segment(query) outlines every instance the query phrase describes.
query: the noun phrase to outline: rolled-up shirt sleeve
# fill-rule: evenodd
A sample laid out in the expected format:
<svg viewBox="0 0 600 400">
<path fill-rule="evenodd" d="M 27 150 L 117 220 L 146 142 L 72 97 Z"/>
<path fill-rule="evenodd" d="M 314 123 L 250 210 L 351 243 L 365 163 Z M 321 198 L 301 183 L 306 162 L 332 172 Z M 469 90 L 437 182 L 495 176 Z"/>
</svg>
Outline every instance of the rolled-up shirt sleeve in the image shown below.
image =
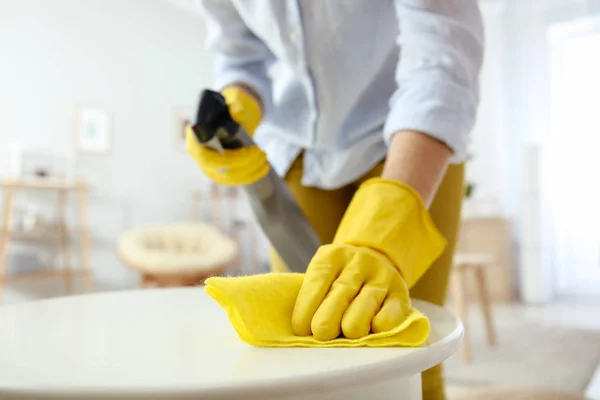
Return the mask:
<svg viewBox="0 0 600 400">
<path fill-rule="evenodd" d="M 258 94 L 263 105 L 263 112 L 270 108 L 271 100 L 271 83 L 267 71 L 274 61 L 274 56 L 264 42 L 252 33 L 240 16 L 231 0 L 201 0 L 200 4 L 206 27 L 207 36 L 206 43 L 206 49 L 214 55 L 214 64 L 215 84 L 217 91 L 235 83 L 245 85 L 253 90 Z"/>
<path fill-rule="evenodd" d="M 466 159 L 469 137 L 475 123 L 479 101 L 479 76 L 483 58 L 484 38 L 481 14 L 476 0 L 394 0 L 399 23 L 399 34 L 397 40 L 400 50 L 400 58 L 396 71 L 397 88 L 390 100 L 390 111 L 384 127 L 384 137 L 388 143 L 397 131 L 407 130 L 418 131 L 442 141 L 453 151 L 452 162 L 461 162 Z"/>
</svg>

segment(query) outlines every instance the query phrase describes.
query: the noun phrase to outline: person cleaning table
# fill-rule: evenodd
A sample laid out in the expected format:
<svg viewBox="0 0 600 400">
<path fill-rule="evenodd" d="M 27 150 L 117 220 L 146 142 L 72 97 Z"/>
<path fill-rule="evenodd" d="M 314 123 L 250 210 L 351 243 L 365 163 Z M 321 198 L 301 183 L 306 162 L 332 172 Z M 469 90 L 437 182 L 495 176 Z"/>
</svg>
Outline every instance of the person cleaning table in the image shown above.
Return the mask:
<svg viewBox="0 0 600 400">
<path fill-rule="evenodd" d="M 187 138 L 188 151 L 208 178 L 221 185 L 245 185 L 266 176 L 271 166 L 285 181 L 323 243 L 308 267 L 292 313 L 293 334 L 325 341 L 339 337 L 356 338 L 393 329 L 406 314 L 410 296 L 439 305 L 444 305 L 459 222 L 467 147 L 479 105 L 479 76 L 483 57 L 484 37 L 481 15 L 476 0 L 399 0 L 391 1 L 333 0 L 323 1 L 295 0 L 200 0 L 207 27 L 207 46 L 215 57 L 215 88 L 223 94 L 233 118 L 252 134 L 257 146 L 218 153 L 201 146 L 191 134 Z M 441 365 L 423 373 L 423 399 L 445 399 Z M 272 250 L 271 269 L 276 272 L 287 271 L 282 259 Z"/>
</svg>

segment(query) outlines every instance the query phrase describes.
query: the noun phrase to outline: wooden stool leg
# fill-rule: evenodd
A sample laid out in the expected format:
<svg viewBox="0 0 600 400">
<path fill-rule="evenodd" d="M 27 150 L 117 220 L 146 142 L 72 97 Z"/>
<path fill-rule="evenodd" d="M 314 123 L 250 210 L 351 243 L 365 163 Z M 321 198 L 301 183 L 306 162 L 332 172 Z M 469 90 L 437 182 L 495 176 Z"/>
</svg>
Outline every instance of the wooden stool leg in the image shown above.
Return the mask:
<svg viewBox="0 0 600 400">
<path fill-rule="evenodd" d="M 470 340 L 468 320 L 468 307 L 466 289 L 466 268 L 456 268 L 452 276 L 452 295 L 456 313 L 463 323 L 464 329 L 464 335 L 463 342 L 461 346 L 461 353 L 463 362 L 467 363 L 471 361 Z"/>
<path fill-rule="evenodd" d="M 90 246 L 89 227 L 87 211 L 87 187 L 80 187 L 78 190 L 79 210 L 80 230 L 81 253 L 82 263 L 83 284 L 85 292 L 93 292 L 93 287 L 90 260 Z"/>
<path fill-rule="evenodd" d="M 479 294 L 480 302 L 482 309 L 485 322 L 487 337 L 489 345 L 494 346 L 496 343 L 496 336 L 493 322 L 491 306 L 490 301 L 485 275 L 485 269 L 482 267 L 476 267 L 475 270 L 475 275 Z"/>
<path fill-rule="evenodd" d="M 10 238 L 10 234 L 12 215 L 12 209 L 14 193 L 14 188 L 8 187 L 5 192 L 2 226 L 0 241 L 0 305 L 2 302 L 2 294 L 4 283 L 6 279 L 7 264 L 8 244 Z"/>
<path fill-rule="evenodd" d="M 59 227 L 62 252 L 62 267 L 66 293 L 71 294 L 73 293 L 73 276 L 71 271 L 69 234 L 67 227 L 67 219 L 66 215 L 67 211 L 66 190 L 60 190 L 59 193 Z"/>
</svg>

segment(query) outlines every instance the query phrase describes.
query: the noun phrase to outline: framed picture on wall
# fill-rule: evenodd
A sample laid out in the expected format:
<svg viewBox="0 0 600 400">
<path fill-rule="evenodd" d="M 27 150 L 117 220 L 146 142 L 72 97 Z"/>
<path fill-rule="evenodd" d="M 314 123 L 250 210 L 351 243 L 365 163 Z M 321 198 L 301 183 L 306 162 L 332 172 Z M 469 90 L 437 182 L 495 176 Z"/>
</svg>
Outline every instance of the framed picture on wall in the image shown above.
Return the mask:
<svg viewBox="0 0 600 400">
<path fill-rule="evenodd" d="M 182 151 L 185 151 L 185 128 L 187 124 L 192 124 L 194 113 L 194 107 L 177 107 L 174 111 L 174 135 L 177 148 Z"/>
<path fill-rule="evenodd" d="M 100 107 L 84 105 L 80 105 L 75 108 L 75 145 L 78 152 L 93 154 L 107 154 L 110 152 L 112 143 L 111 136 L 112 124 L 110 115 L 108 111 Z"/>
</svg>

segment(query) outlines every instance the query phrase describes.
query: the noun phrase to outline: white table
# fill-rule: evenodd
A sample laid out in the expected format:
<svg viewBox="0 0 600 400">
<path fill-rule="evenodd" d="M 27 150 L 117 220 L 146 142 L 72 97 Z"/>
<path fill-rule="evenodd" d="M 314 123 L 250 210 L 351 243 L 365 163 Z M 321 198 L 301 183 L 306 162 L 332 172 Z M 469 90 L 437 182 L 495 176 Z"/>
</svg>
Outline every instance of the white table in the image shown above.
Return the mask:
<svg viewBox="0 0 600 400">
<path fill-rule="evenodd" d="M 82 400 L 101 399 L 249 399 L 254 400 L 287 399 L 357 399 L 382 400 L 402 398 L 409 400 L 421 398 L 420 373 L 446 359 L 456 351 L 463 336 L 462 325 L 448 310 L 415 300 L 416 305 L 432 320 L 432 332 L 428 346 L 416 349 L 399 348 L 317 349 L 275 349 L 251 347 L 240 341 L 231 327 L 223 310 L 205 294 L 201 287 L 120 292 L 66 297 L 0 308 L 0 398 L 4 400 L 20 399 L 78 399 Z"/>
</svg>

